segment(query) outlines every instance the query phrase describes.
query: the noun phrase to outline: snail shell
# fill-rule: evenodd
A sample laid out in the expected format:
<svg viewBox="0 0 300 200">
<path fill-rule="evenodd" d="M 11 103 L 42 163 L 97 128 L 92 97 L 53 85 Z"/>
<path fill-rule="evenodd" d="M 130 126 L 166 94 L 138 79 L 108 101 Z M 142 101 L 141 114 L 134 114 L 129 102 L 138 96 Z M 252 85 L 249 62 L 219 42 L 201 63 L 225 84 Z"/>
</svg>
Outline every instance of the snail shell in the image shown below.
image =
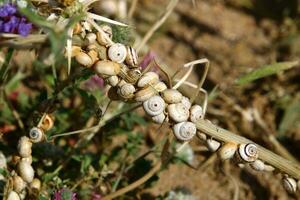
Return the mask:
<svg viewBox="0 0 300 200">
<path fill-rule="evenodd" d="M 46 114 L 42 122 L 41 127 L 43 130 L 47 131 L 51 129 L 54 125 L 54 119 L 50 114 Z"/>
<path fill-rule="evenodd" d="M 44 138 L 44 132 L 41 128 L 35 127 L 34 127 L 30 130 L 29 135 L 29 137 L 32 142 L 35 143 L 41 142 Z"/>
<path fill-rule="evenodd" d="M 203 141 L 206 141 L 207 139 L 207 135 L 206 134 L 199 131 L 197 133 L 198 138 Z"/>
<path fill-rule="evenodd" d="M 229 142 L 230 143 L 226 143 L 219 149 L 218 153 L 219 157 L 223 160 L 226 160 L 232 158 L 237 150 L 238 146 L 237 144 Z"/>
<path fill-rule="evenodd" d="M 82 27 L 81 27 L 80 23 L 76 23 L 73 29 L 73 33 L 74 35 L 78 34 L 82 31 Z"/>
<path fill-rule="evenodd" d="M 143 107 L 146 113 L 151 116 L 156 116 L 162 113 L 164 113 L 163 112 L 165 108 L 165 103 L 163 99 L 159 96 L 157 95 L 150 98 L 146 101 L 143 103 Z"/>
<path fill-rule="evenodd" d="M 174 89 L 167 89 L 163 91 L 161 95 L 162 97 L 166 102 L 166 103 L 173 104 L 180 103 L 182 100 L 183 96 L 178 90 Z"/>
<path fill-rule="evenodd" d="M 158 115 L 152 117 L 153 122 L 158 123 L 156 124 L 161 124 L 165 121 L 166 117 L 164 113 L 162 113 Z"/>
<path fill-rule="evenodd" d="M 191 107 L 191 103 L 188 97 L 183 96 L 182 100 L 181 101 L 182 104 L 188 108 L 186 109 L 190 109 Z"/>
<path fill-rule="evenodd" d="M 97 74 L 103 77 L 104 76 L 112 76 L 117 75 L 119 74 L 121 69 L 119 64 L 111 61 L 103 60 L 99 60 L 101 61 L 97 61 L 94 65 L 94 69 Z"/>
<path fill-rule="evenodd" d="M 98 48 L 97 46 L 98 58 L 101 60 L 107 60 L 108 59 L 107 54 L 107 48 L 103 46 L 98 45 L 100 46 Z"/>
<path fill-rule="evenodd" d="M 273 166 L 266 164 L 265 163 L 264 170 L 265 171 L 271 172 L 275 170 L 275 168 Z"/>
<path fill-rule="evenodd" d="M 207 139 L 206 142 L 207 147 L 210 151 L 214 152 L 218 150 L 221 145 L 221 143 L 215 140 L 210 138 L 211 139 Z"/>
<path fill-rule="evenodd" d="M 72 46 L 71 50 L 71 54 L 73 58 L 74 56 L 78 55 L 78 53 L 82 52 L 82 51 L 81 47 L 77 46 Z M 64 55 L 67 57 L 67 54 Z"/>
<path fill-rule="evenodd" d="M 283 186 L 288 193 L 292 194 L 296 192 L 297 187 L 297 183 L 295 179 L 288 177 L 284 177 L 282 180 L 282 182 Z"/>
<path fill-rule="evenodd" d="M 182 103 L 178 103 L 176 104 L 172 104 L 168 105 L 167 109 L 169 117 L 176 122 L 180 122 L 187 121 L 187 120 L 189 117 L 189 111 Z"/>
<path fill-rule="evenodd" d="M 108 55 L 109 59 L 115 62 L 120 63 L 124 62 L 125 58 L 126 58 L 127 52 L 126 48 L 123 44 L 119 43 L 114 43 L 116 44 L 111 45 L 108 50 Z"/>
<path fill-rule="evenodd" d="M 10 191 L 8 195 L 7 200 L 21 200 L 17 192 L 13 191 Z"/>
<path fill-rule="evenodd" d="M 20 138 L 18 145 L 18 151 L 20 156 L 24 158 L 24 157 L 28 157 L 31 156 L 32 150 L 32 143 L 28 137 L 24 136 Z"/>
<path fill-rule="evenodd" d="M 126 60 L 125 58 L 126 63 L 132 67 L 135 67 L 137 65 L 138 61 L 138 57 L 136 52 L 135 49 L 129 46 L 127 46 L 127 51 Z"/>
<path fill-rule="evenodd" d="M 157 92 L 161 92 L 167 89 L 167 87 L 165 83 L 160 81 L 161 82 L 158 82 L 155 86 L 154 84 L 154 88 Z"/>
<path fill-rule="evenodd" d="M 138 81 L 137 84 L 137 86 L 141 88 L 145 87 L 149 85 L 152 85 L 158 82 L 159 81 L 159 77 L 156 73 L 152 72 L 148 72 L 146 73 L 142 76 L 141 77 Z"/>
<path fill-rule="evenodd" d="M 80 64 L 86 67 L 88 67 L 92 66 L 93 62 L 91 57 L 87 54 L 83 52 L 79 52 L 75 57 L 76 61 Z"/>
<path fill-rule="evenodd" d="M 127 83 L 123 85 L 118 89 L 118 94 L 123 98 L 128 99 L 133 97 L 134 96 L 135 88 L 132 84 Z"/>
<path fill-rule="evenodd" d="M 140 90 L 135 93 L 135 100 L 139 102 L 143 102 L 147 100 L 158 93 L 157 92 L 153 87 L 150 86 L 145 88 L 141 90 Z"/>
<path fill-rule="evenodd" d="M 175 124 L 173 127 L 173 131 L 177 139 L 184 141 L 186 141 L 190 140 L 195 136 L 197 129 L 195 124 L 191 122 L 182 122 Z"/>
<path fill-rule="evenodd" d="M 92 60 L 93 65 L 97 60 L 99 60 L 98 56 L 98 52 L 94 50 L 90 50 L 89 52 L 88 50 L 88 54 Z"/>
<path fill-rule="evenodd" d="M 120 96 L 118 94 L 118 89 L 120 88 L 116 87 L 111 87 L 108 91 L 107 96 L 108 94 L 109 99 L 114 101 L 119 100 L 120 100 Z"/>
<path fill-rule="evenodd" d="M 109 84 L 114 87 L 115 86 L 117 86 L 119 82 L 119 80 L 118 76 L 110 76 L 110 77 L 106 79 Z"/>
<path fill-rule="evenodd" d="M 111 43 L 110 42 L 105 36 L 105 35 L 108 36 L 108 34 L 100 32 L 97 32 L 96 34 L 97 40 L 100 45 L 107 46 Z"/>
<path fill-rule="evenodd" d="M 31 188 L 36 191 L 39 191 L 41 188 L 41 181 L 39 179 L 35 178 L 34 178 L 32 182 L 30 184 L 30 188 Z"/>
<path fill-rule="evenodd" d="M 256 145 L 252 143 L 247 143 L 249 144 L 240 144 L 239 149 L 239 154 L 243 161 L 248 162 L 255 162 L 253 161 L 257 160 L 258 156 L 258 150 Z"/>
<path fill-rule="evenodd" d="M 19 193 L 23 190 L 24 190 L 26 186 L 26 183 L 20 176 L 16 175 L 12 177 L 13 185 L 14 192 L 15 190 L 18 194 Z"/>
<path fill-rule="evenodd" d="M 97 38 L 96 34 L 94 33 L 88 33 L 85 37 L 86 41 L 87 39 L 88 44 L 92 44 L 95 43 L 95 42 Z"/>
<path fill-rule="evenodd" d="M 30 164 L 32 164 L 32 156 L 28 156 L 30 157 L 22 158 L 21 159 L 21 160 L 29 163 Z"/>
<path fill-rule="evenodd" d="M 18 171 L 23 180 L 28 183 L 31 183 L 34 177 L 34 170 L 30 164 L 28 162 L 24 161 L 21 160 L 18 165 Z"/>
<path fill-rule="evenodd" d="M 200 119 L 203 115 L 203 110 L 201 106 L 197 105 L 193 105 L 190 110 L 190 120 L 195 123 L 196 123 L 198 119 Z"/>
<path fill-rule="evenodd" d="M 250 163 L 251 168 L 257 171 L 264 171 L 265 170 L 265 166 L 264 162 L 258 159 L 254 161 L 255 162 Z"/>
</svg>

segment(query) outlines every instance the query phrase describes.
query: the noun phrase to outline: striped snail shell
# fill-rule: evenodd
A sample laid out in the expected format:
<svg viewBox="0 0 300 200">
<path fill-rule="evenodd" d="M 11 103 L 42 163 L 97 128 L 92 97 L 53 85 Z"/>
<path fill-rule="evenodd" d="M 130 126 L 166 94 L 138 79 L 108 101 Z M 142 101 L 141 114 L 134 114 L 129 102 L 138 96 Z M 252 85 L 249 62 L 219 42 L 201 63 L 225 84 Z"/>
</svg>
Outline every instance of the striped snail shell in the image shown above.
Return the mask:
<svg viewBox="0 0 300 200">
<path fill-rule="evenodd" d="M 178 103 L 176 104 L 172 104 L 168 105 L 167 109 L 169 117 L 176 122 L 180 122 L 187 121 L 187 120 L 189 117 L 189 111 L 182 103 Z"/>
<path fill-rule="evenodd" d="M 145 87 L 149 85 L 152 85 L 158 82 L 159 81 L 159 77 L 158 74 L 157 74 L 154 72 L 148 72 L 143 75 L 141 77 L 138 81 L 137 84 L 137 86 L 141 88 Z"/>
<path fill-rule="evenodd" d="M 195 136 L 197 129 L 195 124 L 191 122 L 182 122 L 175 124 L 173 127 L 173 131 L 176 138 L 182 141 L 186 141 L 190 140 Z"/>
<path fill-rule="evenodd" d="M 108 82 L 109 86 L 110 85 L 114 87 L 115 86 L 119 83 L 119 79 L 118 76 L 111 76 L 105 80 Z"/>
<path fill-rule="evenodd" d="M 250 167 L 255 170 L 258 171 L 264 171 L 265 169 L 265 165 L 263 161 L 258 159 L 254 161 L 255 162 L 250 163 Z"/>
<path fill-rule="evenodd" d="M 111 45 L 108 50 L 108 55 L 109 59 L 115 62 L 120 63 L 124 62 L 125 58 L 126 58 L 127 52 L 126 48 L 123 44 L 119 43 L 114 43 L 116 44 Z"/>
<path fill-rule="evenodd" d="M 97 38 L 96 34 L 94 33 L 88 33 L 85 37 L 86 41 L 87 39 L 88 44 L 92 44 L 95 43 L 95 42 Z"/>
<path fill-rule="evenodd" d="M 161 95 L 162 97 L 166 102 L 166 103 L 173 104 L 180 103 L 182 100 L 183 96 L 178 90 L 174 89 L 167 89 L 163 91 Z"/>
<path fill-rule="evenodd" d="M 13 187 L 14 191 L 15 191 L 19 193 L 26 188 L 26 183 L 20 176 L 16 175 L 15 174 L 12 178 L 13 183 Z"/>
<path fill-rule="evenodd" d="M 80 52 L 75 56 L 75 60 L 80 64 L 86 67 L 91 67 L 93 63 L 93 61 L 91 57 L 87 54 L 83 52 Z"/>
<path fill-rule="evenodd" d="M 158 93 L 157 92 L 154 87 L 149 86 L 149 87 L 144 88 L 140 90 L 135 93 L 135 100 L 139 102 L 143 102 L 147 100 Z"/>
<path fill-rule="evenodd" d="M 50 114 L 46 114 L 42 122 L 41 127 L 43 130 L 48 131 L 54 126 L 54 119 Z"/>
<path fill-rule="evenodd" d="M 199 105 L 193 105 L 190 109 L 190 120 L 195 123 L 196 123 L 198 119 L 200 119 L 203 115 L 203 110 L 201 106 Z"/>
<path fill-rule="evenodd" d="M 100 60 L 96 62 L 93 67 L 94 67 L 95 72 L 102 77 L 108 76 L 112 76 L 117 75 L 120 73 L 121 68 L 119 64 L 111 61 L 105 60 Z"/>
<path fill-rule="evenodd" d="M 21 177 L 25 182 L 30 183 L 31 183 L 34 177 L 34 170 L 30 164 L 28 162 L 24 161 L 21 160 L 18 164 L 18 171 Z"/>
<path fill-rule="evenodd" d="M 188 97 L 183 96 L 182 100 L 181 101 L 182 104 L 188 108 L 186 109 L 190 109 L 191 107 L 191 103 Z"/>
<path fill-rule="evenodd" d="M 167 87 L 165 83 L 160 81 L 158 83 L 154 85 L 154 89 L 158 92 L 161 92 L 167 89 Z"/>
<path fill-rule="evenodd" d="M 152 121 L 158 124 L 161 124 L 166 121 L 166 117 L 164 113 L 162 113 L 158 115 L 152 117 Z"/>
<path fill-rule="evenodd" d="M 218 154 L 219 156 L 222 160 L 226 160 L 232 158 L 235 154 L 236 150 L 237 152 L 238 145 L 234 143 L 230 142 L 223 144 L 222 147 L 218 150 Z"/>
<path fill-rule="evenodd" d="M 283 186 L 288 193 L 292 194 L 296 192 L 297 188 L 297 183 L 295 179 L 288 177 L 284 177 L 282 180 L 282 182 Z"/>
<path fill-rule="evenodd" d="M 35 127 L 34 127 L 30 130 L 29 135 L 29 137 L 32 142 L 35 143 L 41 142 L 44 138 L 44 132 L 41 128 Z"/>
<path fill-rule="evenodd" d="M 214 152 L 218 150 L 221 145 L 221 143 L 211 138 L 210 138 L 206 140 L 206 145 L 209 151 L 210 150 L 212 152 Z"/>
<path fill-rule="evenodd" d="M 127 83 L 123 85 L 118 89 L 118 93 L 122 98 L 126 99 L 129 99 L 133 97 L 134 96 L 135 88 L 132 84 Z"/>
<path fill-rule="evenodd" d="M 19 139 L 18 147 L 16 148 L 18 148 L 18 152 L 20 156 L 24 158 L 24 157 L 28 157 L 31 156 L 32 150 L 32 143 L 28 137 L 24 136 Z"/>
<path fill-rule="evenodd" d="M 156 116 L 162 113 L 164 113 L 163 112 L 165 108 L 165 103 L 163 99 L 159 96 L 157 95 L 150 98 L 146 101 L 143 103 L 143 107 L 146 113 L 151 116 Z"/>
<path fill-rule="evenodd" d="M 138 56 L 134 48 L 133 48 L 129 46 L 127 46 L 127 53 L 126 58 L 125 60 L 128 65 L 132 67 L 133 67 L 137 66 L 138 60 Z"/>
<path fill-rule="evenodd" d="M 240 144 L 239 149 L 239 154 L 243 161 L 248 162 L 255 162 L 253 161 L 257 160 L 258 156 L 258 150 L 256 145 L 252 143 L 247 143 L 249 144 Z"/>
<path fill-rule="evenodd" d="M 7 200 L 21 200 L 21 199 L 18 194 L 18 193 L 14 191 L 11 191 L 8 193 Z"/>
</svg>

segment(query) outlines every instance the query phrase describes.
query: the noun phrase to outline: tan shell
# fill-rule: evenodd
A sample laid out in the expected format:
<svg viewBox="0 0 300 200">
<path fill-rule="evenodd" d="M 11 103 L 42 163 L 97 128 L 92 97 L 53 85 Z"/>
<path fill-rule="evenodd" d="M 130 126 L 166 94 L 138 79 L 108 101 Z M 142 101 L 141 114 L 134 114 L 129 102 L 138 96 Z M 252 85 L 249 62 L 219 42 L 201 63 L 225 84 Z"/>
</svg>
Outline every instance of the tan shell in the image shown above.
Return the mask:
<svg viewBox="0 0 300 200">
<path fill-rule="evenodd" d="M 236 150 L 237 152 L 238 145 L 234 143 L 228 142 L 230 143 L 226 143 L 219 149 L 218 153 L 219 157 L 223 160 L 226 160 L 232 158 L 235 154 Z"/>
<path fill-rule="evenodd" d="M 86 41 L 87 39 L 88 44 L 92 44 L 96 42 L 97 37 L 95 33 L 88 33 L 85 37 Z"/>
<path fill-rule="evenodd" d="M 176 104 L 172 104 L 168 105 L 167 110 L 168 114 L 170 118 L 171 119 L 176 122 L 180 122 L 187 121 L 187 120 L 189 117 L 189 111 L 182 103 L 178 103 Z"/>
<path fill-rule="evenodd" d="M 139 67 L 137 66 L 138 62 L 138 57 L 136 52 L 135 49 L 129 46 L 127 46 L 127 53 L 126 58 L 125 60 L 127 64 L 131 67 Z"/>
<path fill-rule="evenodd" d="M 24 158 L 24 157 L 28 157 L 31 156 L 32 150 L 32 143 L 28 137 L 24 136 L 19 139 L 18 148 L 18 152 L 20 156 Z"/>
<path fill-rule="evenodd" d="M 148 72 L 143 75 L 141 77 L 138 81 L 137 84 L 137 86 L 142 88 L 147 86 L 152 85 L 158 82 L 159 81 L 159 77 L 156 73 L 152 72 Z"/>
<path fill-rule="evenodd" d="M 175 124 L 173 127 L 173 131 L 176 138 L 182 141 L 187 141 L 192 139 L 195 135 L 197 131 L 196 126 L 194 123 L 190 122 L 182 122 Z"/>
<path fill-rule="evenodd" d="M 26 182 L 19 176 L 18 175 L 14 175 L 12 178 L 13 183 L 13 187 L 14 191 L 17 191 L 15 192 L 19 193 L 23 190 L 24 190 L 26 186 Z"/>
<path fill-rule="evenodd" d="M 81 23 L 76 23 L 73 29 L 73 34 L 75 35 L 81 33 L 82 29 L 81 25 L 79 24 Z"/>
<path fill-rule="evenodd" d="M 210 151 L 214 152 L 218 150 L 221 145 L 221 143 L 213 139 L 207 139 L 206 142 L 207 147 Z"/>
<path fill-rule="evenodd" d="M 199 131 L 198 130 L 197 135 L 200 140 L 206 141 L 207 139 L 207 135 L 206 134 Z"/>
<path fill-rule="evenodd" d="M 82 52 L 82 50 L 80 46 L 72 46 L 71 51 L 71 56 L 73 57 L 77 55 L 81 52 Z M 67 54 L 65 53 L 66 58 L 67 56 Z"/>
<path fill-rule="evenodd" d="M 29 163 L 30 164 L 32 164 L 32 156 L 28 156 L 30 157 L 22 158 L 21 159 L 21 160 Z"/>
<path fill-rule="evenodd" d="M 113 61 L 119 63 L 123 63 L 126 58 L 127 52 L 126 48 L 123 44 L 119 43 L 114 43 L 116 44 L 112 44 L 108 49 L 108 58 Z"/>
<path fill-rule="evenodd" d="M 107 81 L 109 85 L 113 86 L 117 86 L 119 82 L 119 80 L 118 76 L 111 76 L 105 80 Z"/>
<path fill-rule="evenodd" d="M 193 105 L 190 109 L 190 120 L 195 123 L 196 123 L 198 119 L 200 119 L 203 115 L 203 110 L 201 106 L 197 105 Z"/>
<path fill-rule="evenodd" d="M 163 91 L 161 95 L 162 97 L 166 102 L 166 103 L 173 104 L 180 103 L 182 100 L 183 96 L 178 90 L 174 89 L 167 89 Z"/>
<path fill-rule="evenodd" d="M 42 122 L 41 127 L 43 130 L 48 131 L 54 126 L 54 117 L 49 114 L 46 114 Z"/>
<path fill-rule="evenodd" d="M 297 188 L 297 183 L 295 179 L 288 177 L 284 177 L 282 180 L 282 182 L 283 186 L 288 193 L 292 194 L 296 192 Z"/>
<path fill-rule="evenodd" d="M 34 178 L 32 182 L 30 184 L 30 188 L 36 191 L 39 191 L 41 188 L 41 181 L 39 179 L 35 178 Z"/>
<path fill-rule="evenodd" d="M 31 141 L 31 142 L 36 143 L 43 141 L 45 136 L 44 133 L 44 132 L 41 128 L 35 127 L 34 127 L 30 130 L 29 135 L 29 137 Z"/>
<path fill-rule="evenodd" d="M 134 96 L 135 88 L 132 84 L 127 83 L 123 85 L 118 89 L 118 94 L 123 98 L 128 99 L 133 97 Z"/>
<path fill-rule="evenodd" d="M 10 191 L 8 195 L 7 200 L 21 200 L 17 192 L 13 191 Z"/>
<path fill-rule="evenodd" d="M 91 57 L 87 54 L 83 52 L 78 53 L 75 57 L 76 61 L 80 64 L 86 67 L 91 67 L 93 63 L 93 61 Z"/>
<path fill-rule="evenodd" d="M 34 177 L 34 170 L 30 164 L 28 162 L 24 161 L 21 160 L 18 164 L 18 171 L 21 177 L 25 182 L 30 183 L 31 183 Z"/>
<path fill-rule="evenodd" d="M 117 63 L 110 61 L 105 60 L 100 60 L 95 63 L 94 66 L 93 66 L 96 73 L 101 76 L 111 76 L 118 75 L 120 72 L 120 65 Z"/>
<path fill-rule="evenodd" d="M 148 87 L 143 89 L 142 89 L 136 92 L 135 95 L 135 100 L 139 102 L 143 102 L 147 100 L 158 93 L 157 92 L 153 87 Z"/>
<path fill-rule="evenodd" d="M 93 64 L 100 59 L 98 57 L 98 52 L 94 50 L 90 50 L 88 53 L 88 54 L 92 60 L 92 62 Z"/>
<path fill-rule="evenodd" d="M 154 88 L 157 92 L 161 92 L 167 89 L 167 87 L 165 83 L 160 81 L 161 82 L 158 82 L 155 86 L 154 84 Z"/>
</svg>

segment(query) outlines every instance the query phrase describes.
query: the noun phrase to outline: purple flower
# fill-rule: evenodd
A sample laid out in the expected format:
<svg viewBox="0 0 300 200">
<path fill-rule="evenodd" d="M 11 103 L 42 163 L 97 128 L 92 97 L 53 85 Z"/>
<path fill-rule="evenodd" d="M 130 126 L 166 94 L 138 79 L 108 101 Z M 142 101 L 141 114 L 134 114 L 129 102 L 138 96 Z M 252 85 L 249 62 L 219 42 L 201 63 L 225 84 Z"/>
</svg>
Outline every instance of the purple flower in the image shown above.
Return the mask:
<svg viewBox="0 0 300 200">
<path fill-rule="evenodd" d="M 15 5 L 9 3 L 2 5 L 0 8 L 0 17 L 6 17 L 11 16 L 15 14 L 17 10 Z"/>
<path fill-rule="evenodd" d="M 26 19 L 25 18 L 21 18 L 21 21 L 18 27 L 18 33 L 23 36 L 27 36 L 30 32 L 32 28 L 32 24 L 30 23 L 26 23 Z"/>
<path fill-rule="evenodd" d="M 10 33 L 15 32 L 15 31 L 17 28 L 19 24 L 20 20 L 20 19 L 14 16 L 13 16 L 11 17 L 10 18 L 8 22 L 7 20 L 7 22 L 3 24 L 3 32 Z"/>
<path fill-rule="evenodd" d="M 104 80 L 97 75 L 92 75 L 94 76 L 91 76 L 88 80 L 84 82 L 84 87 L 87 89 L 91 90 L 91 91 L 96 89 L 103 88 L 104 86 Z"/>
<path fill-rule="evenodd" d="M 55 192 L 54 193 L 53 200 L 77 200 L 76 193 L 69 190 L 65 188 L 59 190 Z"/>
<path fill-rule="evenodd" d="M 151 51 L 147 53 L 144 57 L 141 63 L 139 64 L 142 69 L 145 69 L 151 62 L 151 61 L 155 59 L 156 55 L 153 51 Z"/>
</svg>

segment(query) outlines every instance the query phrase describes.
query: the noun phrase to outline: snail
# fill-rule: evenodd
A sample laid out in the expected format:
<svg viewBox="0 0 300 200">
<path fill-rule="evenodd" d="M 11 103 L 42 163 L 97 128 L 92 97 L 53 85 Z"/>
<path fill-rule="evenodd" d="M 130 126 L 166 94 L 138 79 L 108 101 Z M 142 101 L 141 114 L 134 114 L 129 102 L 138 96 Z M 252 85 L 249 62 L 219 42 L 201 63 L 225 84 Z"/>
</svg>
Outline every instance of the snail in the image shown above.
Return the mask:
<svg viewBox="0 0 300 200">
<path fill-rule="evenodd" d="M 28 137 L 24 136 L 19 139 L 18 148 L 19 155 L 24 158 L 27 157 L 31 156 L 32 150 L 32 143 Z"/>
<path fill-rule="evenodd" d="M 72 46 L 71 51 L 71 56 L 73 57 L 77 55 L 81 52 L 82 52 L 82 50 L 80 46 Z M 64 55 L 67 57 L 67 54 Z"/>
<path fill-rule="evenodd" d="M 143 102 L 147 100 L 153 96 L 157 94 L 157 93 L 156 89 L 150 86 L 148 87 L 147 87 L 136 92 L 135 95 L 135 100 L 138 102 Z"/>
<path fill-rule="evenodd" d="M 118 89 L 118 93 L 122 98 L 126 99 L 129 99 L 133 97 L 134 96 L 135 88 L 132 84 L 127 83 L 123 85 Z"/>
<path fill-rule="evenodd" d="M 16 175 L 15 174 L 12 178 L 14 192 L 15 190 L 18 194 L 19 193 L 26 188 L 26 183 L 20 176 Z"/>
<path fill-rule="evenodd" d="M 200 140 L 205 141 L 207 140 L 207 135 L 206 134 L 199 131 L 197 131 L 197 135 Z"/>
<path fill-rule="evenodd" d="M 221 145 L 221 143 L 211 138 L 210 138 L 206 140 L 206 145 L 209 151 L 210 150 L 212 152 L 214 152 L 218 150 Z"/>
<path fill-rule="evenodd" d="M 191 103 L 188 97 L 183 96 L 181 102 L 183 105 L 187 107 L 187 109 L 190 109 L 191 107 Z"/>
<path fill-rule="evenodd" d="M 283 186 L 288 193 L 292 194 L 296 192 L 297 188 L 297 183 L 295 179 L 288 177 L 284 177 L 282 180 L 282 182 Z"/>
<path fill-rule="evenodd" d="M 18 164 L 18 172 L 21 177 L 25 182 L 30 183 L 31 183 L 34 177 L 34 171 L 32 167 L 28 162 L 24 161 L 21 160 Z"/>
<path fill-rule="evenodd" d="M 119 64 L 111 61 L 105 60 L 100 60 L 96 62 L 93 67 L 96 73 L 100 76 L 104 78 L 106 77 L 104 76 L 112 76 L 117 75 L 119 74 L 121 69 Z"/>
<path fill-rule="evenodd" d="M 109 84 L 114 87 L 115 86 L 119 83 L 119 79 L 118 76 L 111 76 L 105 80 L 109 83 L 107 84 Z"/>
<path fill-rule="evenodd" d="M 43 119 L 41 126 L 41 128 L 45 131 L 49 131 L 54 125 L 54 121 L 53 117 L 49 114 L 48 115 L 47 113 Z"/>
<path fill-rule="evenodd" d="M 247 143 L 249 144 L 240 144 L 239 147 L 239 154 L 242 160 L 246 162 L 254 162 L 258 157 L 258 150 L 256 145 L 252 143 Z"/>
<path fill-rule="evenodd" d="M 108 59 L 107 54 L 107 48 L 103 46 L 99 45 L 100 46 L 97 46 L 96 50 L 98 54 L 98 58 L 101 60 L 107 60 Z"/>
<path fill-rule="evenodd" d="M 79 52 L 75 57 L 75 60 L 80 64 L 86 67 L 88 67 L 92 66 L 93 62 L 91 57 L 87 54 L 83 52 Z"/>
<path fill-rule="evenodd" d="M 159 82 L 153 86 L 154 88 L 157 92 L 161 92 L 167 89 L 167 87 L 165 83 L 160 81 L 161 82 Z"/>
<path fill-rule="evenodd" d="M 163 91 L 161 95 L 163 99 L 164 99 L 166 103 L 173 104 L 180 103 L 182 100 L 183 96 L 178 90 L 174 89 L 167 89 Z"/>
<path fill-rule="evenodd" d="M 39 191 L 41 188 L 41 181 L 39 179 L 35 178 L 34 178 L 32 182 L 30 184 L 30 188 L 36 191 Z"/>
<path fill-rule="evenodd" d="M 159 96 L 157 95 L 150 98 L 146 101 L 143 103 L 143 107 L 146 113 L 151 116 L 156 116 L 162 113 L 164 113 L 163 112 L 165 108 L 165 103 L 163 99 Z"/>
<path fill-rule="evenodd" d="M 182 103 L 178 103 L 176 104 L 172 104 L 168 105 L 167 109 L 169 117 L 174 121 L 176 122 L 180 122 L 187 121 L 187 120 L 189 117 L 189 111 Z"/>
<path fill-rule="evenodd" d="M 125 61 L 129 66 L 133 67 L 137 66 L 138 61 L 138 57 L 136 52 L 135 49 L 129 46 L 127 46 L 127 53 Z"/>
<path fill-rule="evenodd" d="M 173 127 L 173 131 L 176 138 L 182 141 L 186 141 L 190 140 L 195 136 L 197 129 L 195 124 L 191 122 L 182 122 L 175 124 Z"/>
<path fill-rule="evenodd" d="M 119 43 L 114 43 L 116 44 L 111 45 L 108 50 L 108 55 L 109 59 L 115 62 L 120 63 L 124 62 L 125 58 L 126 58 L 127 52 L 126 48 L 123 44 Z"/>
<path fill-rule="evenodd" d="M 8 195 L 7 200 L 21 200 L 21 199 L 18 194 L 18 193 L 14 191 L 10 191 Z"/>
<path fill-rule="evenodd" d="M 98 32 L 96 33 L 96 37 L 97 41 L 100 45 L 107 46 L 111 43 L 109 40 L 110 38 L 111 40 L 109 33 L 108 35 L 105 31 L 103 32 Z"/>
<path fill-rule="evenodd" d="M 258 159 L 254 161 L 255 162 L 250 163 L 250 167 L 255 170 L 258 171 L 264 171 L 265 169 L 265 165 L 263 161 Z"/>
<path fill-rule="evenodd" d="M 41 142 L 44 138 L 44 132 L 41 128 L 35 127 L 34 127 L 30 130 L 29 135 L 29 137 L 32 142 L 35 143 Z"/>
<path fill-rule="evenodd" d="M 165 114 L 163 113 L 160 114 L 152 117 L 152 121 L 154 121 L 156 123 L 161 124 L 165 121 L 167 121 L 166 118 Z"/>
<path fill-rule="evenodd" d="M 93 65 L 95 62 L 99 60 L 97 51 L 93 50 L 89 50 L 91 51 L 87 51 L 89 52 L 87 53 L 90 57 L 92 60 Z"/>
<path fill-rule="evenodd" d="M 225 143 L 218 151 L 218 153 L 219 157 L 223 160 L 226 160 L 232 158 L 237 150 L 238 146 L 237 144 L 231 142 L 227 142 L 229 143 Z"/>
<path fill-rule="evenodd" d="M 29 163 L 30 165 L 32 162 L 32 156 L 28 156 L 30 157 L 21 158 L 22 161 L 25 161 Z"/>
<path fill-rule="evenodd" d="M 138 81 L 137 84 L 137 86 L 141 88 L 145 87 L 149 85 L 152 85 L 158 82 L 159 81 L 159 77 L 156 73 L 152 72 L 148 72 L 143 75 L 141 77 Z"/>
<path fill-rule="evenodd" d="M 85 37 L 86 41 L 87 39 L 88 44 L 92 44 L 95 43 L 95 42 L 97 38 L 96 34 L 94 33 L 88 33 Z"/>
<path fill-rule="evenodd" d="M 203 114 L 203 110 L 201 106 L 197 105 L 193 105 L 190 109 L 190 120 L 195 123 L 196 123 L 198 119 L 202 118 Z"/>
</svg>

